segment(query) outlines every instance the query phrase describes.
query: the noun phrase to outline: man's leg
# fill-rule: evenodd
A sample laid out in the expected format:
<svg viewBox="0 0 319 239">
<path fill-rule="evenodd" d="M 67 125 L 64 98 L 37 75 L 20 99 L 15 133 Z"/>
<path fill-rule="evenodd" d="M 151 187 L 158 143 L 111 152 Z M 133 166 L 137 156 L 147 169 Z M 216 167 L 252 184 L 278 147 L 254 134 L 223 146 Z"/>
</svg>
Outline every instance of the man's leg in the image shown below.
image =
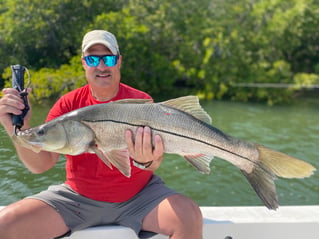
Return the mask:
<svg viewBox="0 0 319 239">
<path fill-rule="evenodd" d="M 175 194 L 165 199 L 146 216 L 143 221 L 142 229 L 144 230 L 151 231 L 165 235 L 169 235 L 171 239 L 202 239 L 203 220 L 201 212 L 198 206 L 190 199 L 185 196 L 179 194 Z"/>
<path fill-rule="evenodd" d="M 59 213 L 53 208 L 47 204 L 39 200 L 33 199 L 24 199 L 6 207 L 0 211 L 0 231 L 1 239 L 51 239 L 59 236 L 65 234 L 69 230 Z"/>
</svg>

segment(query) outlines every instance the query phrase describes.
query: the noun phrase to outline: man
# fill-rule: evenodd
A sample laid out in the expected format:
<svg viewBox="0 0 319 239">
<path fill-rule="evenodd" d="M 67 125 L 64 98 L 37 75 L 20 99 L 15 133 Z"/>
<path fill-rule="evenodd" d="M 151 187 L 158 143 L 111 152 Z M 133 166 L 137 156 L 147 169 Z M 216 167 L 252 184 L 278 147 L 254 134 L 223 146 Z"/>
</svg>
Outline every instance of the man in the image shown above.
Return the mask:
<svg viewBox="0 0 319 239">
<path fill-rule="evenodd" d="M 10 205 L 0 211 L 0 239 L 18 238 L 29 239 L 41 239 L 61 237 L 77 230 L 96 225 L 117 224 L 130 227 L 142 237 L 147 231 L 164 234 L 176 239 L 197 239 L 202 238 L 202 215 L 197 205 L 190 199 L 166 187 L 158 176 L 152 173 L 161 165 L 164 148 L 160 135 L 155 136 L 155 146 L 151 145 L 151 130 L 147 127 L 137 129 L 137 133 L 133 141 L 133 132 L 127 131 L 125 136 L 132 161 L 132 170 L 130 179 L 123 176 L 114 166 L 112 171 L 94 154 L 87 153 L 76 156 L 67 155 L 66 168 L 67 177 L 64 184 L 52 186 L 36 195 L 28 197 Z M 114 35 L 109 32 L 101 30 L 93 30 L 84 36 L 82 44 L 82 63 L 88 84 L 61 97 L 48 113 L 47 122 L 63 114 L 81 107 L 127 98 L 152 98 L 147 94 L 120 83 L 120 69 L 122 61 L 117 41 Z M 59 158 L 57 153 L 43 151 L 36 153 L 20 146 L 15 145 L 19 158 L 32 173 L 41 173 L 53 167 Z M 10 114 L 20 115 L 24 105 L 17 91 L 13 89 L 3 89 L 3 96 L 0 100 L 0 121 L 9 135 L 13 134 L 13 128 Z M 31 110 L 24 119 L 24 130 L 30 127 Z"/>
</svg>

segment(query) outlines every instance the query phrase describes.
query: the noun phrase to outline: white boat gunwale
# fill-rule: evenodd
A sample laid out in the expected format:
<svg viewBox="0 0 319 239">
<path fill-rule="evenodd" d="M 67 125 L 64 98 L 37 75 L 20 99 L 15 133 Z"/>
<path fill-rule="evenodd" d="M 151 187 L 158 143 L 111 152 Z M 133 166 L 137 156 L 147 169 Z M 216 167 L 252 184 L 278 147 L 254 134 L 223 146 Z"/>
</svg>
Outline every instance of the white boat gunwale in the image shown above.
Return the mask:
<svg viewBox="0 0 319 239">
<path fill-rule="evenodd" d="M 319 205 L 308 205 L 304 206 L 281 206 L 276 211 L 270 210 L 263 206 L 235 207 L 200 207 L 203 215 L 204 226 L 203 229 L 203 239 L 271 239 L 292 239 L 317 238 L 319 230 Z M 75 232 L 69 237 L 63 239 L 85 239 L 89 238 L 100 239 L 116 239 L 120 238 L 133 239 L 138 239 L 132 229 L 120 226 L 112 226 L 108 225 L 88 228 L 80 231 Z M 157 235 L 150 239 L 167 239 L 167 236 Z"/>
</svg>

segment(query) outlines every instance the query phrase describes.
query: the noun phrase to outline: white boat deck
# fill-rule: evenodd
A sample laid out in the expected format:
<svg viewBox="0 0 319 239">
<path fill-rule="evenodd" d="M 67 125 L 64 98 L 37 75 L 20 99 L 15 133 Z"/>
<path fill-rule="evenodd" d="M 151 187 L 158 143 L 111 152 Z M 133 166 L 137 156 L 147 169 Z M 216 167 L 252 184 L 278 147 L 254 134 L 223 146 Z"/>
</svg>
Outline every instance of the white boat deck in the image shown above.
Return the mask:
<svg viewBox="0 0 319 239">
<path fill-rule="evenodd" d="M 319 232 L 319 205 L 313 206 L 283 206 L 275 211 L 268 210 L 266 207 L 201 207 L 204 219 L 204 239 L 297 239 L 318 238 Z M 100 239 L 117 239 L 121 238 L 130 239 L 138 239 L 133 230 L 120 226 L 101 226 L 99 227 L 94 227 L 73 233 L 70 237 L 65 237 L 65 239 L 85 239 L 89 238 Z M 167 236 L 157 235 L 151 239 L 164 239 L 168 238 Z"/>
</svg>

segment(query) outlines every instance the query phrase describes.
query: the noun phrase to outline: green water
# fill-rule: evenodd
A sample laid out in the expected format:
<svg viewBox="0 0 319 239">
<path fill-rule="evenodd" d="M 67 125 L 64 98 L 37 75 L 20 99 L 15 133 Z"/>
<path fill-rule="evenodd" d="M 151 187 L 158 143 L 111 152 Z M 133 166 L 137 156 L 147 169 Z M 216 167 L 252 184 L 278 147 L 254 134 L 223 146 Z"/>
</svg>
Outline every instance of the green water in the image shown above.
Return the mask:
<svg viewBox="0 0 319 239">
<path fill-rule="evenodd" d="M 319 99 L 308 99 L 293 105 L 271 107 L 259 104 L 223 102 L 202 102 L 203 106 L 213 118 L 213 125 L 225 132 L 233 136 L 250 141 L 257 142 L 304 160 L 312 164 L 319 170 L 319 152 L 318 148 L 319 138 Z M 178 191 L 187 195 L 193 199 L 201 206 L 242 206 L 263 205 L 239 170 L 225 161 L 217 158 L 212 161 L 211 167 L 212 171 L 211 175 L 202 175 L 189 165 L 180 156 L 166 155 L 164 162 L 157 173 L 165 180 L 166 184 Z M 34 175 L 28 172 L 17 158 L 9 138 L 0 126 L 0 205 L 5 205 L 45 189 L 50 185 L 63 182 L 65 177 L 64 168 L 65 161 L 62 156 L 56 167 L 41 175 Z M 304 179 L 280 179 L 276 180 L 277 190 L 281 205 L 310 205 L 319 204 L 319 174 L 318 170 L 312 177 Z M 47 113 L 48 108 L 33 108 L 34 116 L 33 126 L 42 123 Z"/>
</svg>

